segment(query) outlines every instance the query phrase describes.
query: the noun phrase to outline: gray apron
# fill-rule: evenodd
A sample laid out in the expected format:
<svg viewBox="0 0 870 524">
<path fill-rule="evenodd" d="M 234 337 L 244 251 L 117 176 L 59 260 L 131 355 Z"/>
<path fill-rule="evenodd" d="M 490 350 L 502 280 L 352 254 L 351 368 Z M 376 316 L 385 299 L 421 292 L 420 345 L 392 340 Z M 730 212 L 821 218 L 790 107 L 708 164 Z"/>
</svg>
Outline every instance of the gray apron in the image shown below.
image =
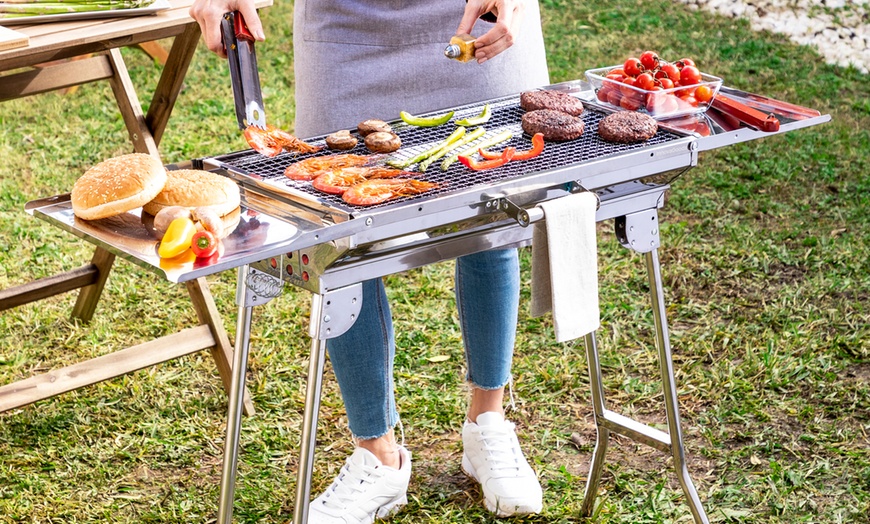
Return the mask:
<svg viewBox="0 0 870 524">
<path fill-rule="evenodd" d="M 444 57 L 443 51 L 461 21 L 465 4 L 460 0 L 296 0 L 294 14 L 294 59 L 296 90 L 296 117 L 294 133 L 304 138 L 344 129 L 354 129 L 359 122 L 372 118 L 387 120 L 398 119 L 400 110 L 418 114 L 512 94 L 549 84 L 539 7 L 536 1 L 527 2 L 522 30 L 512 47 L 481 65 L 474 62 L 463 63 Z M 472 34 L 477 37 L 493 26 L 478 19 Z"/>
</svg>

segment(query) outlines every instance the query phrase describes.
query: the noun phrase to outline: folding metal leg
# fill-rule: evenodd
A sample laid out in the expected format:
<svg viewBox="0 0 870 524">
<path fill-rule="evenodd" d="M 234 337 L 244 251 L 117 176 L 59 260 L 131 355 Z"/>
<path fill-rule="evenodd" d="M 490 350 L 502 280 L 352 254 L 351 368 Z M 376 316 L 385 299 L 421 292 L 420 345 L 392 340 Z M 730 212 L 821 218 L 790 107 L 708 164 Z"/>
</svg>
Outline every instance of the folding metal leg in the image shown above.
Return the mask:
<svg viewBox="0 0 870 524">
<path fill-rule="evenodd" d="M 294 523 L 307 523 L 315 453 L 317 425 L 321 394 L 326 345 L 325 341 L 316 337 L 312 337 L 307 386 L 303 416 L 300 446 L 299 461 L 297 473 L 296 500 L 294 508 Z M 323 314 L 323 295 L 314 295 L 312 299 L 311 323 L 319 322 Z"/>
<path fill-rule="evenodd" d="M 349 329 L 358 317 L 362 304 L 362 285 L 357 283 L 348 286 L 313 296 L 310 316 L 309 333 L 311 337 L 311 349 L 301 437 L 299 463 L 297 474 L 297 486 L 293 523 L 307 523 L 309 510 L 316 441 L 316 434 L 326 350 L 326 340 L 341 335 Z"/>
<path fill-rule="evenodd" d="M 581 508 L 581 516 L 590 517 L 593 512 L 595 499 L 598 491 L 598 487 L 602 473 L 610 434 L 610 430 L 602 423 L 606 417 L 600 363 L 594 333 L 586 334 L 585 342 L 590 381 L 594 417 L 596 424 L 597 435 L 595 447 L 593 451 L 585 493 Z"/>
<path fill-rule="evenodd" d="M 689 474 L 686 462 L 681 429 L 677 391 L 666 317 L 666 313 L 659 261 L 657 251 L 653 249 L 645 254 L 646 263 L 656 329 L 656 345 L 658 350 L 670 442 L 670 450 L 674 460 L 674 467 L 683 490 L 686 495 L 688 504 L 696 522 L 700 524 L 709 524 L 708 519 Z"/>
<path fill-rule="evenodd" d="M 236 338 L 232 368 L 232 380 L 230 386 L 226 431 L 217 523 L 222 524 L 232 524 L 232 518 L 242 414 L 242 407 L 250 340 L 250 331 L 253 307 L 248 299 L 251 292 L 246 283 L 249 269 L 247 265 L 238 269 L 237 292 L 238 312 Z"/>
<path fill-rule="evenodd" d="M 592 515 L 602 472 L 609 438 L 611 432 L 626 436 L 637 442 L 644 443 L 672 455 L 675 469 L 696 524 L 710 524 L 687 468 L 680 424 L 676 383 L 669 340 L 664 297 L 657 249 L 659 242 L 656 209 L 617 218 L 617 237 L 625 247 L 644 253 L 655 325 L 656 339 L 668 427 L 667 433 L 606 409 L 600 363 L 594 332 L 588 334 L 585 339 L 594 417 L 597 431 L 597 439 L 591 462 L 584 498 L 581 507 L 581 516 L 588 517 Z"/>
<path fill-rule="evenodd" d="M 232 363 L 227 420 L 217 522 L 221 524 L 232 524 L 233 506 L 239 447 L 247 365 L 250 342 L 250 334 L 253 306 L 263 304 L 269 301 L 280 293 L 282 285 L 281 281 L 251 269 L 246 265 L 238 269 L 236 301 L 238 305 L 236 340 Z"/>
</svg>

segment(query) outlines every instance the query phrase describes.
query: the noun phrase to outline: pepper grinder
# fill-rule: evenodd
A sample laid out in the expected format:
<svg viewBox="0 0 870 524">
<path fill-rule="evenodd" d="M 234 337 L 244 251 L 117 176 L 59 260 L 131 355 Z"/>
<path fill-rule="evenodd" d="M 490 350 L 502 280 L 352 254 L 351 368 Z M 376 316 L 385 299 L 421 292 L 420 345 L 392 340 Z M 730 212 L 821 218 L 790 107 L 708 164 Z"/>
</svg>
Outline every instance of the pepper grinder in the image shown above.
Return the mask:
<svg viewBox="0 0 870 524">
<path fill-rule="evenodd" d="M 475 37 L 468 34 L 460 34 L 452 37 L 447 47 L 445 48 L 444 53 L 446 57 L 457 60 L 461 62 L 467 62 L 474 59 L 475 47 Z"/>
</svg>

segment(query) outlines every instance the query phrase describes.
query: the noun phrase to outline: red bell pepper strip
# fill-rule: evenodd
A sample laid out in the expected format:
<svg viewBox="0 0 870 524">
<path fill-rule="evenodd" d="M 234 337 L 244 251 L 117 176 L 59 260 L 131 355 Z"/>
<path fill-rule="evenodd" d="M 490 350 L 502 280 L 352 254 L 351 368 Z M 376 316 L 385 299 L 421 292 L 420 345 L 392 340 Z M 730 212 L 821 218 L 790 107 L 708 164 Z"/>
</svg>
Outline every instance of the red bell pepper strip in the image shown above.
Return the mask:
<svg viewBox="0 0 870 524">
<path fill-rule="evenodd" d="M 544 148 L 544 138 L 542 133 L 536 133 L 532 138 L 532 149 L 525 151 L 518 151 L 513 155 L 513 160 L 525 160 L 533 158 L 541 154 Z M 483 149 L 481 149 L 477 152 L 485 159 L 490 160 L 501 158 L 502 152 L 495 152 Z"/>
<path fill-rule="evenodd" d="M 532 149 L 525 151 L 517 151 L 512 160 L 525 160 L 533 158 L 541 154 L 544 148 L 544 138 L 542 133 L 536 133 L 532 138 Z"/>
<path fill-rule="evenodd" d="M 195 233 L 193 237 L 191 247 L 197 258 L 207 258 L 215 254 L 218 249 L 218 241 L 211 232 L 204 230 Z"/>
<path fill-rule="evenodd" d="M 467 156 L 461 155 L 458 158 L 465 166 L 473 170 L 485 170 L 503 166 L 513 158 L 517 150 L 513 147 L 506 147 L 498 158 L 489 160 L 484 160 L 479 162 Z"/>
</svg>

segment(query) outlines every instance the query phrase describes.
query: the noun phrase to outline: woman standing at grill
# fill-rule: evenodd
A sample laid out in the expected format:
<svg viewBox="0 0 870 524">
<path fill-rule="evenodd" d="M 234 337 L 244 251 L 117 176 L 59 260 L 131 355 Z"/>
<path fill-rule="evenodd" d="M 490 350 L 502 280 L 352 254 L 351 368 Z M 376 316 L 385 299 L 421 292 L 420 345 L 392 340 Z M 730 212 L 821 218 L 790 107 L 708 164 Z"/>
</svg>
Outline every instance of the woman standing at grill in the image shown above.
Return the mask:
<svg viewBox="0 0 870 524">
<path fill-rule="evenodd" d="M 296 92 L 296 136 L 307 137 L 355 127 L 366 118 L 397 119 L 401 110 L 417 114 L 522 92 L 549 83 L 538 5 L 535 0 L 449 0 L 434 2 L 428 0 L 296 0 L 294 8 L 294 45 Z M 462 470 L 481 483 L 487 509 L 501 516 L 541 512 L 542 492 L 536 476 L 522 454 L 512 423 L 504 419 L 504 391 L 510 380 L 519 298 L 519 263 L 516 249 L 500 249 L 464 256 L 456 260 L 455 287 L 466 357 L 470 402 L 463 428 Z M 400 423 L 394 395 L 393 368 L 395 345 L 390 311 L 382 279 L 363 282 L 363 306 L 358 319 L 347 333 L 326 343 L 357 447 L 329 488 L 310 504 L 309 524 L 371 523 L 375 518 L 388 516 L 405 504 L 411 469 L 411 454 L 395 440 L 394 428 Z M 197 0 L 190 11 L 201 27 L 208 48 L 221 54 L 220 19 L 224 12 L 240 10 L 257 40 L 266 38 L 251 0 Z M 464 64 L 441 55 L 451 36 L 463 32 L 477 36 L 475 60 Z"/>
</svg>

